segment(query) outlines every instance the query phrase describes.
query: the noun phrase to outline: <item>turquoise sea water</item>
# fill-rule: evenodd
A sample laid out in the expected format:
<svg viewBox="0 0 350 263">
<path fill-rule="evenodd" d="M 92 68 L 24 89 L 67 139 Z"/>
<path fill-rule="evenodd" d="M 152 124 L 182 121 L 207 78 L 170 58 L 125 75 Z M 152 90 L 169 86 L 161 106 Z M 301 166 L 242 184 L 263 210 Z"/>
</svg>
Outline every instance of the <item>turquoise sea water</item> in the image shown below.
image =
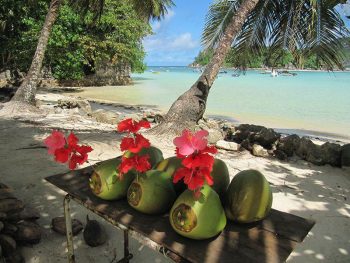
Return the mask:
<svg viewBox="0 0 350 263">
<path fill-rule="evenodd" d="M 350 72 L 296 72 L 297 76 L 286 76 L 272 77 L 268 74 L 263 74 L 258 70 L 250 70 L 236 78 L 232 76 L 232 71 L 228 70 L 227 74 L 220 74 L 213 86 L 209 95 L 206 114 L 211 115 L 227 116 L 241 123 L 249 123 L 260 124 L 275 128 L 301 129 L 327 132 L 350 136 Z M 125 87 L 104 87 L 85 90 L 82 95 L 86 97 L 102 99 L 131 104 L 155 105 L 164 110 L 168 109 L 173 101 L 193 84 L 201 74 L 188 67 L 150 67 L 144 74 L 133 74 L 134 85 Z"/>
</svg>

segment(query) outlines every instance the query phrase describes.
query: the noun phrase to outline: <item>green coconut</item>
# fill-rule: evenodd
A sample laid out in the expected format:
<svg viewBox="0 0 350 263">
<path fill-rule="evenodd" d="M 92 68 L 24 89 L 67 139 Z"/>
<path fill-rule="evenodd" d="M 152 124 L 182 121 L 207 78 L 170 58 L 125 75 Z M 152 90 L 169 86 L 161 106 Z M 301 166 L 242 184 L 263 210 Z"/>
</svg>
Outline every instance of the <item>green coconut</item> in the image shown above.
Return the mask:
<svg viewBox="0 0 350 263">
<path fill-rule="evenodd" d="M 272 192 L 268 182 L 264 176 L 258 170 L 244 170 L 235 175 L 226 192 L 224 204 L 226 215 L 230 220 L 236 221 L 242 223 L 252 223 L 264 219 L 268 214 L 271 209 L 272 203 Z"/>
<path fill-rule="evenodd" d="M 226 218 L 224 210 L 221 204 L 219 196 L 212 188 L 206 185 L 201 189 L 201 197 L 196 201 L 193 192 L 189 190 L 184 191 L 177 199 L 170 211 L 169 218 L 172 228 L 179 234 L 185 237 L 198 240 L 210 238 L 216 236 L 223 230 L 226 225 Z"/>
<path fill-rule="evenodd" d="M 171 179 L 167 173 L 156 170 L 150 170 L 145 173 L 139 176 L 132 182 L 128 190 L 127 195 L 128 204 L 138 211 L 147 214 L 160 214 L 169 211 L 176 198 L 176 195 Z"/>
<path fill-rule="evenodd" d="M 168 174 L 170 178 L 173 178 L 174 174 L 178 168 L 182 167 L 182 159 L 179 158 L 175 156 L 165 159 L 156 165 L 155 169 L 159 171 L 165 172 Z M 187 187 L 184 183 L 183 180 L 182 180 L 175 184 L 174 183 L 174 188 L 177 194 L 180 194 L 187 189 Z"/>
<path fill-rule="evenodd" d="M 120 158 L 115 158 L 103 162 L 98 165 L 95 169 L 89 180 L 89 185 L 94 195 L 102 199 L 107 200 L 117 200 L 126 197 L 127 191 L 131 183 L 134 179 L 136 175 L 135 172 L 131 171 L 124 175 L 122 179 L 119 179 L 118 175 L 119 171 L 117 169 L 121 161 Z"/>
<path fill-rule="evenodd" d="M 230 181 L 229 173 L 228 168 L 224 161 L 223 161 L 219 159 L 215 159 L 212 172 L 211 171 L 211 175 L 213 178 L 214 183 L 211 187 L 217 192 L 220 197 L 223 197 L 229 185 Z"/>
<path fill-rule="evenodd" d="M 147 148 L 144 148 L 137 154 L 141 156 L 148 154 L 150 156 L 149 161 L 151 165 L 151 167 L 153 167 L 161 161 L 164 160 L 163 155 L 161 150 L 155 147 L 151 146 Z M 134 153 L 130 152 L 131 151 L 126 151 L 123 155 L 123 157 L 129 158 L 134 156 Z"/>
</svg>

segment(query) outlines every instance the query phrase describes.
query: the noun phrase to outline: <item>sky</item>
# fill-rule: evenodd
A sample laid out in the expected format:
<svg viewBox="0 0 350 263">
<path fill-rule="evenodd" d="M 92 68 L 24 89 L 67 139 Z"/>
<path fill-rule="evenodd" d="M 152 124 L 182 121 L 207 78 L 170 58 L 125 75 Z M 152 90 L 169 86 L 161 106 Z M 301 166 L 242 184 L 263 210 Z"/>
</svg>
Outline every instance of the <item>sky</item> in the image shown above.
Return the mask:
<svg viewBox="0 0 350 263">
<path fill-rule="evenodd" d="M 213 0 L 175 0 L 176 6 L 169 11 L 165 18 L 160 21 L 152 22 L 152 27 L 154 34 L 144 39 L 143 43 L 147 54 L 145 61 L 148 66 L 181 66 L 191 64 L 201 49 L 201 45 L 200 42 L 202 30 L 204 26 L 205 16 L 208 10 L 209 5 Z"/>
<path fill-rule="evenodd" d="M 165 18 L 160 21 L 156 21 L 151 23 L 154 34 L 145 38 L 143 41 L 144 46 L 147 54 L 145 59 L 147 66 L 184 66 L 193 62 L 201 49 L 201 35 L 204 24 L 207 11 L 212 0 L 175 0 L 176 6 L 169 11 Z M 350 19 L 345 19 L 348 28 L 350 28 Z M 349 14 L 350 10 L 339 10 L 342 15 L 345 11 Z M 345 9 L 350 9 L 348 5 Z"/>
</svg>

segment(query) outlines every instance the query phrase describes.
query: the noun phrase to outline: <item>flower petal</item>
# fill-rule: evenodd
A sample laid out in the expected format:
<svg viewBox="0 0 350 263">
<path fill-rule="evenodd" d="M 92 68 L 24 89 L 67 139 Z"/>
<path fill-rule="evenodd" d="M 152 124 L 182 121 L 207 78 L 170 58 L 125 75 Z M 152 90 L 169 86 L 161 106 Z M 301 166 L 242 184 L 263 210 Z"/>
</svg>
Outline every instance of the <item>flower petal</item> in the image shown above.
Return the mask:
<svg viewBox="0 0 350 263">
<path fill-rule="evenodd" d="M 54 153 L 55 157 L 55 161 L 62 163 L 66 163 L 69 159 L 71 152 L 71 150 L 67 148 L 61 148 L 56 150 L 55 151 Z"/>
<path fill-rule="evenodd" d="M 130 131 L 133 127 L 133 120 L 131 118 L 127 118 L 129 119 L 126 119 L 120 122 L 119 123 L 117 127 L 117 130 L 120 132 L 130 132 Z"/>
<path fill-rule="evenodd" d="M 192 154 L 195 150 L 192 144 L 192 137 L 193 137 L 192 133 L 188 130 L 184 130 L 181 137 L 176 137 L 173 141 L 174 145 L 179 148 L 178 152 L 182 155 L 188 155 Z"/>
<path fill-rule="evenodd" d="M 68 147 L 70 147 L 75 148 L 73 147 L 77 146 L 77 144 L 79 140 L 75 135 L 73 132 L 71 132 L 68 137 L 67 139 Z"/>
<path fill-rule="evenodd" d="M 56 149 L 63 148 L 66 144 L 66 140 L 64 134 L 61 132 L 55 130 L 53 131 L 52 131 L 51 135 L 47 137 L 44 141 L 44 143 L 48 148 L 48 153 L 52 155 L 54 155 Z"/>
</svg>

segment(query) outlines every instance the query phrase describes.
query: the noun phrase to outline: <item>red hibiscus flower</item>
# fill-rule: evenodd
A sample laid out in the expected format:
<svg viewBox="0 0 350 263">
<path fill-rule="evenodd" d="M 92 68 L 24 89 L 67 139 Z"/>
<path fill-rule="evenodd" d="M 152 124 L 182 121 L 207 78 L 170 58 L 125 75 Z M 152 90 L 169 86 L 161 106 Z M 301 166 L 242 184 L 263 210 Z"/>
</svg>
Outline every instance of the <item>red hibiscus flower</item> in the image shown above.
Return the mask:
<svg viewBox="0 0 350 263">
<path fill-rule="evenodd" d="M 121 151 L 129 151 L 133 153 L 137 153 L 141 151 L 144 148 L 149 148 L 150 146 L 150 142 L 140 134 L 135 134 L 135 136 L 134 138 L 130 137 L 126 137 L 122 139 L 120 146 Z"/>
<path fill-rule="evenodd" d="M 56 162 L 64 163 L 68 162 L 68 167 L 72 170 L 76 169 L 77 165 L 81 165 L 88 160 L 88 153 L 94 150 L 89 146 L 82 145 L 78 145 L 79 140 L 72 131 L 66 140 L 64 134 L 58 131 L 53 131 L 51 135 L 44 140 L 44 142 L 48 149 L 49 154 L 54 154 Z"/>
<path fill-rule="evenodd" d="M 123 132 L 136 133 L 142 128 L 150 128 L 150 124 L 148 121 L 144 120 L 138 121 L 140 122 L 135 121 L 130 118 L 122 121 L 118 124 L 117 129 L 119 132 Z"/>
<path fill-rule="evenodd" d="M 208 132 L 203 130 L 198 132 L 193 135 L 190 131 L 184 129 L 182 136 L 178 137 L 174 139 L 174 143 L 177 147 L 176 148 L 176 153 L 177 157 L 182 159 L 182 164 L 184 167 L 179 168 L 175 173 L 173 178 L 173 182 L 176 183 L 181 180 L 187 185 L 188 189 L 194 191 L 195 197 L 199 197 L 200 191 L 205 182 L 209 185 L 213 185 L 213 179 L 210 174 L 213 168 L 214 162 L 214 158 L 212 155 L 217 153 L 217 149 L 213 146 L 207 146 L 208 141 L 204 137 L 208 136 Z"/>
<path fill-rule="evenodd" d="M 129 158 L 123 157 L 121 162 L 118 168 L 119 168 L 119 177 L 122 178 L 122 176 L 128 172 L 132 169 L 134 169 L 138 172 L 142 172 L 141 173 L 148 171 L 151 167 L 151 165 L 149 162 L 149 155 L 143 155 L 141 156 L 137 155 L 133 155 L 135 156 Z"/>
<path fill-rule="evenodd" d="M 150 128 L 150 122 L 142 120 L 138 122 L 131 119 L 127 119 L 120 122 L 117 128 L 119 132 L 129 132 L 128 137 L 124 137 L 121 142 L 120 147 L 121 151 L 130 151 L 135 155 L 129 158 L 123 157 L 121 163 L 118 168 L 119 170 L 119 176 L 121 180 L 122 176 L 132 169 L 134 169 L 138 172 L 144 173 L 151 168 L 149 161 L 149 154 L 140 156 L 137 154 L 144 148 L 149 148 L 151 143 L 147 139 L 137 132 L 142 128 Z"/>
<path fill-rule="evenodd" d="M 205 139 L 209 134 L 206 130 L 202 130 L 197 132 L 193 134 L 188 130 L 184 130 L 182 134 L 182 136 L 178 137 L 175 138 L 173 142 L 178 149 L 178 153 L 182 155 L 189 155 L 195 152 L 196 151 L 200 151 L 205 149 L 208 143 L 207 139 Z"/>
<path fill-rule="evenodd" d="M 55 153 L 56 149 L 59 149 L 65 146 L 66 144 L 66 140 L 64 136 L 61 132 L 54 130 L 51 135 L 47 137 L 44 141 L 44 143 L 48 148 L 48 153 L 52 155 Z"/>
</svg>

